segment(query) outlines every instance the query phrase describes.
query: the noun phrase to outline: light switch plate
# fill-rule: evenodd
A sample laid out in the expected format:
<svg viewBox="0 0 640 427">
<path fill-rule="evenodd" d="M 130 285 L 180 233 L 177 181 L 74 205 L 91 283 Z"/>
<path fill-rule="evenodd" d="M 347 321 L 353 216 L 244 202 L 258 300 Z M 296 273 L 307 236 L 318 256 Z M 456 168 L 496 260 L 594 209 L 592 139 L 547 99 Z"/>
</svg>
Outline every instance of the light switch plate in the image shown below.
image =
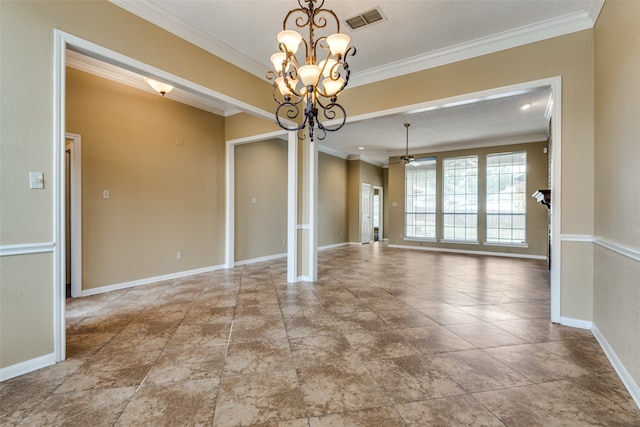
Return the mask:
<svg viewBox="0 0 640 427">
<path fill-rule="evenodd" d="M 30 183 L 30 189 L 42 189 L 44 188 L 44 184 L 43 173 L 41 172 L 31 172 L 29 173 Z"/>
</svg>

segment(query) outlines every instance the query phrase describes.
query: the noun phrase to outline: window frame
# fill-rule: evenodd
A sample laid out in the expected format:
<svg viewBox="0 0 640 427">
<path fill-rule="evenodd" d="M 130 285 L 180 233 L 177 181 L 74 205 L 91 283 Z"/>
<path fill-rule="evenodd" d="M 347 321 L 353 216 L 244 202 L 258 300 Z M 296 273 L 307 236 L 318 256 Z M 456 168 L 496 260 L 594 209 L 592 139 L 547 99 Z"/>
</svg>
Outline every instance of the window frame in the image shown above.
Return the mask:
<svg viewBox="0 0 640 427">
<path fill-rule="evenodd" d="M 404 186 L 405 190 L 404 195 L 404 228 L 403 239 L 413 241 L 437 242 L 438 224 L 437 205 L 438 201 L 437 178 L 437 167 L 438 159 L 433 155 L 428 157 L 416 158 L 413 162 L 406 164 L 404 170 Z M 432 172 L 433 186 L 433 194 L 426 193 L 421 197 L 425 198 L 425 211 L 419 212 L 414 210 L 409 214 L 408 203 L 409 197 L 419 197 L 415 194 L 409 194 L 410 187 L 408 184 L 408 172 L 412 171 L 411 167 L 416 172 L 421 170 Z M 416 229 L 415 220 L 415 215 L 428 215 L 433 217 L 433 236 L 417 236 L 414 234 L 409 235 L 409 215 L 414 216 L 412 228 Z M 427 210 L 426 208 L 429 204 L 427 201 L 428 198 L 433 198 L 433 211 Z M 417 164 L 422 162 L 429 162 L 429 165 L 418 165 L 417 167 L 422 169 L 415 169 Z M 425 187 L 429 186 L 427 180 L 425 180 Z M 432 227 L 425 224 L 425 228 Z"/>
<path fill-rule="evenodd" d="M 459 156 L 449 157 L 442 159 L 442 195 L 441 199 L 442 205 L 442 227 L 441 225 L 442 237 L 441 242 L 446 243 L 466 244 L 479 245 L 478 233 L 479 205 L 479 155 L 474 154 Z M 473 175 L 462 174 L 465 176 L 464 192 L 456 193 L 456 187 L 454 183 L 454 193 L 448 193 L 447 188 L 449 175 L 447 173 L 447 162 L 462 161 L 460 160 L 471 159 L 475 160 L 475 167 L 453 168 L 456 170 L 466 170 L 475 169 L 475 192 L 469 192 L 469 183 L 465 177 Z M 465 237 L 468 233 L 467 230 L 473 228 L 466 225 L 470 215 L 475 217 L 475 235 L 468 238 L 459 238 L 455 236 L 455 232 L 458 215 L 463 216 L 464 222 Z M 452 228 L 454 231 L 454 237 L 447 237 L 447 216 L 452 215 L 454 219 Z M 470 210 L 467 207 L 469 198 L 474 199 L 469 195 L 475 195 L 475 207 Z M 454 206 L 452 211 L 448 210 L 447 196 L 453 196 Z M 458 203 L 462 198 L 464 202 L 464 209 L 458 213 Z M 458 176 L 455 171 L 453 177 Z"/>
<path fill-rule="evenodd" d="M 528 247 L 528 232 L 527 193 L 528 171 L 528 161 L 527 150 L 515 151 L 485 154 L 485 178 L 486 182 L 485 189 L 485 238 L 484 245 L 489 246 L 516 247 Z M 497 175 L 500 188 L 502 185 L 504 176 L 511 176 L 510 180 L 513 184 L 515 174 L 521 174 L 524 178 L 522 191 L 504 193 L 501 191 L 490 191 L 491 182 L 490 177 Z M 490 157 L 498 158 L 509 156 L 512 158 L 511 163 L 504 163 L 510 165 L 511 170 L 503 173 L 500 169 L 497 174 L 490 173 Z M 490 227 L 490 216 L 500 216 L 503 215 L 511 215 L 511 224 L 510 228 Z M 501 212 L 503 201 L 501 195 L 508 194 L 511 201 L 511 209 L 507 212 Z M 520 196 L 523 207 L 521 212 L 514 212 L 513 207 L 513 194 Z M 524 162 L 517 163 L 517 166 L 521 166 L 523 170 L 514 171 L 513 155 L 524 155 Z M 521 228 L 513 228 L 513 220 L 514 214 L 523 218 Z M 510 230 L 511 240 L 501 240 L 500 233 L 501 229 Z M 514 230 L 522 230 L 524 237 L 519 241 L 514 241 L 513 236 Z M 490 240 L 490 229 L 497 230 L 498 234 L 497 240 Z M 496 198 L 490 200 L 492 195 L 497 197 L 498 209 L 490 209 L 489 205 L 496 202 Z M 501 166 L 502 162 L 498 164 Z"/>
</svg>

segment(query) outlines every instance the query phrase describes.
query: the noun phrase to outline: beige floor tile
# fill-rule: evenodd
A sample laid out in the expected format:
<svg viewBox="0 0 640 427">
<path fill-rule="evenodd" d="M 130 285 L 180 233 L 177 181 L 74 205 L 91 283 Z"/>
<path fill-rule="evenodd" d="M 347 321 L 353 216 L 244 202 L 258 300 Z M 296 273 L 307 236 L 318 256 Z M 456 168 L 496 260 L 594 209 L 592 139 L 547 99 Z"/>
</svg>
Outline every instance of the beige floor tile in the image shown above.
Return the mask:
<svg viewBox="0 0 640 427">
<path fill-rule="evenodd" d="M 435 327 L 425 327 L 402 329 L 395 330 L 406 339 L 406 340 L 423 354 L 432 354 L 458 351 L 476 349 L 473 345 L 453 333 L 444 327 L 437 326 Z"/>
<path fill-rule="evenodd" d="M 298 368 L 327 365 L 337 365 L 347 363 L 353 361 L 361 362 L 359 357 L 352 348 L 348 340 L 342 335 L 333 335 L 329 336 L 319 336 L 299 338 L 290 340 L 291 351 L 295 365 Z"/>
<path fill-rule="evenodd" d="M 273 340 L 271 341 L 258 341 L 234 343 L 230 345 L 224 363 L 224 376 L 251 374 L 254 373 L 289 370 L 293 369 L 293 363 L 288 340 Z"/>
<path fill-rule="evenodd" d="M 118 420 L 116 426 L 128 426 L 139 425 L 149 426 L 172 425 L 210 425 L 213 417 L 213 410 L 218 391 L 219 378 L 159 384 L 145 384 L 139 389 Z"/>
<path fill-rule="evenodd" d="M 319 417 L 314 417 L 310 419 L 309 424 L 312 427 L 371 427 L 375 426 L 394 427 L 403 427 L 406 425 L 403 419 L 399 414 L 395 408 L 386 406 L 388 407 L 383 407 L 347 412 Z"/>
<path fill-rule="evenodd" d="M 310 416 L 319 416 L 382 406 L 387 406 L 390 402 L 384 395 L 382 391 L 373 378 L 361 364 L 352 362 L 338 365 L 328 365 L 297 369 L 301 389 L 303 393 L 305 405 Z"/>
<path fill-rule="evenodd" d="M 74 392 L 66 394 L 54 394 L 50 396 L 21 422 L 21 425 L 30 426 L 55 426 L 59 425 L 83 427 L 88 425 L 95 426 L 113 426 L 125 407 L 134 394 L 136 387 L 127 387 L 125 388 L 114 388 L 81 392 Z"/>
<path fill-rule="evenodd" d="M 531 344 L 519 345 L 486 349 L 483 351 L 536 383 L 552 381 L 562 379 L 587 375 L 589 372 L 578 365 L 569 360 L 553 354 L 541 348 Z"/>
<path fill-rule="evenodd" d="M 178 347 L 211 346 L 227 345 L 231 330 L 231 322 L 224 320 L 217 320 L 213 323 L 192 323 L 180 325 L 166 345 L 171 348 Z"/>
<path fill-rule="evenodd" d="M 176 348 L 167 348 L 158 359 L 149 373 L 146 379 L 146 383 L 151 383 L 158 384 L 171 382 L 188 381 L 220 377 L 225 358 L 226 346 L 220 346 L 202 347 L 194 346 L 196 347 Z"/>
<path fill-rule="evenodd" d="M 480 323 L 471 323 L 447 326 L 446 328 L 478 348 L 486 348 L 521 344 L 525 344 L 525 341 L 489 323 L 484 322 Z"/>
<path fill-rule="evenodd" d="M 466 395 L 425 401 L 402 404 L 397 406 L 397 409 L 410 426 L 505 426 L 502 422 L 471 397 Z"/>
<path fill-rule="evenodd" d="M 366 360 L 403 357 L 411 356 L 419 354 L 419 351 L 413 346 L 401 335 L 393 330 L 388 332 L 363 332 L 347 334 L 345 335 L 352 347 L 362 358 Z"/>
<path fill-rule="evenodd" d="M 468 392 L 476 392 L 478 391 L 512 387 L 532 383 L 526 377 L 499 361 L 479 350 L 466 351 L 440 354 L 431 356 L 432 362 L 442 371 Z"/>
<path fill-rule="evenodd" d="M 299 389 L 295 371 L 291 370 L 271 373 L 226 377 L 222 379 L 214 417 L 213 425 L 218 427 L 259 424 L 266 424 L 281 421 L 295 420 L 305 416 L 304 404 Z"/>
<path fill-rule="evenodd" d="M 161 354 L 161 350 L 152 351 L 105 353 L 100 353 L 85 363 L 54 392 L 59 394 L 80 391 L 115 388 L 120 388 L 140 385 L 153 365 Z"/>
<path fill-rule="evenodd" d="M 427 400 L 440 397 L 458 395 L 467 393 L 442 370 L 430 360 L 420 356 L 402 358 L 377 360 L 366 362 L 365 366 L 377 382 L 384 390 L 386 395 L 395 403 L 403 403 L 421 400 Z"/>
</svg>

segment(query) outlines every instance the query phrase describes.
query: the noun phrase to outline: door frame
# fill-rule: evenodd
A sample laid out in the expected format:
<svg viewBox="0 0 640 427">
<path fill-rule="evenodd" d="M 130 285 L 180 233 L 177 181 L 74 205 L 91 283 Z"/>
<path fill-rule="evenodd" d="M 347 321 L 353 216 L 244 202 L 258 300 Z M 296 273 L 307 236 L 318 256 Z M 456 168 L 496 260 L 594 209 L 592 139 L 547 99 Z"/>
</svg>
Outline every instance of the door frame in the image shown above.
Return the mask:
<svg viewBox="0 0 640 427">
<path fill-rule="evenodd" d="M 383 233 L 384 229 L 383 225 L 384 219 L 384 202 L 383 187 L 379 186 L 373 185 L 373 196 L 375 196 L 375 191 L 378 190 L 379 200 L 379 213 L 378 211 L 379 219 L 379 232 L 378 241 L 383 242 Z M 375 232 L 375 227 L 372 221 L 372 228 Z M 372 200 L 372 212 L 373 210 L 373 198 Z"/>
<path fill-rule="evenodd" d="M 360 243 L 363 244 L 370 243 L 373 239 L 373 223 L 371 219 L 372 210 L 373 206 L 373 186 L 368 183 L 361 182 L 360 187 L 360 222 L 359 220 L 360 228 Z M 369 227 L 368 234 L 369 238 L 366 242 L 362 233 L 363 229 L 364 201 L 364 190 L 365 186 L 369 188 L 368 208 L 369 216 Z"/>
<path fill-rule="evenodd" d="M 81 134 L 65 133 L 65 148 L 70 147 L 70 187 L 70 210 L 71 260 L 71 298 L 77 298 L 82 296 L 82 196 L 81 179 L 82 175 L 81 168 L 82 164 L 81 151 Z"/>
</svg>

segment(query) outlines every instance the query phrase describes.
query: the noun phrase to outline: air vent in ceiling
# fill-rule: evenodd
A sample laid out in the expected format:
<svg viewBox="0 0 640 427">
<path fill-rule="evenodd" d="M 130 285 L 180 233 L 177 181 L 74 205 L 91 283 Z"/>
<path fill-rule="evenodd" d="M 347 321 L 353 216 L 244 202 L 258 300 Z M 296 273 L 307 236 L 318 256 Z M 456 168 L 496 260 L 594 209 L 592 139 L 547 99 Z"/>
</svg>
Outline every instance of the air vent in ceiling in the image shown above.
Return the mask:
<svg viewBox="0 0 640 427">
<path fill-rule="evenodd" d="M 383 14 L 379 7 L 363 12 L 350 18 L 346 19 L 347 24 L 353 29 L 356 29 L 373 23 L 377 21 L 380 21 L 385 19 Z"/>
</svg>

